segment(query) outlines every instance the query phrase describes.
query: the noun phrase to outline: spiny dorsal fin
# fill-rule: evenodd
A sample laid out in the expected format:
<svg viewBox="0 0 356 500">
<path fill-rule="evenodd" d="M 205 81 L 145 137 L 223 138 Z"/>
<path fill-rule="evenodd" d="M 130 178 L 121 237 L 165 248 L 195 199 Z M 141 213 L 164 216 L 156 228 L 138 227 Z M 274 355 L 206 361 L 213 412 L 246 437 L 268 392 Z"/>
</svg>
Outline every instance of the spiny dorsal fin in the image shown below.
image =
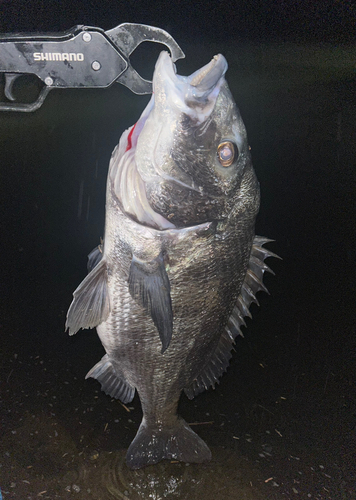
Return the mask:
<svg viewBox="0 0 356 500">
<path fill-rule="evenodd" d="M 105 261 L 101 260 L 86 277 L 78 287 L 73 294 L 74 298 L 67 313 L 66 329 L 69 329 L 69 334 L 73 336 L 79 329 L 94 328 L 107 319 L 110 311 L 109 299 L 107 285 L 107 269 Z"/>
<path fill-rule="evenodd" d="M 263 282 L 263 276 L 266 271 L 274 274 L 272 270 L 265 264 L 264 260 L 269 257 L 281 258 L 263 247 L 263 245 L 274 240 L 258 236 L 255 236 L 251 250 L 248 268 L 246 274 L 237 302 L 229 319 L 226 329 L 233 342 L 238 335 L 243 336 L 240 327 L 245 325 L 244 317 L 252 317 L 249 308 L 253 302 L 259 305 L 258 301 L 256 297 L 257 292 L 262 291 L 269 293 Z"/>
<path fill-rule="evenodd" d="M 107 354 L 87 373 L 86 378 L 92 377 L 96 379 L 100 382 L 102 390 L 112 398 L 119 399 L 124 403 L 131 402 L 135 394 L 135 390 L 131 385 L 126 382 L 122 376 L 118 375 Z"/>
<path fill-rule="evenodd" d="M 219 379 L 229 366 L 229 362 L 232 356 L 231 351 L 236 338 L 239 335 L 243 336 L 240 327 L 245 325 L 244 317 L 252 317 L 249 309 L 250 305 L 254 302 L 259 305 L 255 295 L 259 291 L 269 292 L 263 284 L 263 275 L 265 271 L 275 274 L 263 261 L 268 257 L 274 257 L 279 258 L 277 255 L 263 248 L 263 244 L 274 241 L 263 237 L 255 236 L 252 247 L 247 272 L 238 297 L 237 302 L 229 319 L 225 330 L 221 336 L 214 353 L 203 370 L 190 386 L 184 390 L 188 398 L 191 399 L 211 386 L 215 389 L 215 384 L 219 383 Z"/>
</svg>

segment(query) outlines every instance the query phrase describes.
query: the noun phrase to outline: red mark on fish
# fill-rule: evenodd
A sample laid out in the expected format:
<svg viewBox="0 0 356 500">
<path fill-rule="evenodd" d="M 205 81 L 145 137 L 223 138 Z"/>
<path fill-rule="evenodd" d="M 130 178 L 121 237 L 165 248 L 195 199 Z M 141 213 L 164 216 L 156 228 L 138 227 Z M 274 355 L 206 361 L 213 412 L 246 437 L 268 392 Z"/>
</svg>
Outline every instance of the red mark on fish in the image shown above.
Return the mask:
<svg viewBox="0 0 356 500">
<path fill-rule="evenodd" d="M 137 122 L 132 128 L 130 132 L 129 133 L 127 141 L 127 146 L 125 152 L 126 152 L 132 148 L 132 136 L 134 131 L 137 124 Z"/>
</svg>

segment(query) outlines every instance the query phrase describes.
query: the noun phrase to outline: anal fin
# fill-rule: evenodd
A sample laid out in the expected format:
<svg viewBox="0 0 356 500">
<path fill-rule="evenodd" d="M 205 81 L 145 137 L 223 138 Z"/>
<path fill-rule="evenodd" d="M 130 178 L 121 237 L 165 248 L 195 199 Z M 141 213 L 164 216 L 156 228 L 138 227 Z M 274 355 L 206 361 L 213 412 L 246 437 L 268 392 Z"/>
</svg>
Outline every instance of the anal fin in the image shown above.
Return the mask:
<svg viewBox="0 0 356 500">
<path fill-rule="evenodd" d="M 125 403 L 131 402 L 135 393 L 135 389 L 124 380 L 122 376 L 118 375 L 107 354 L 86 374 L 86 379 L 90 377 L 94 378 L 100 382 L 102 390 L 108 395 Z"/>
</svg>

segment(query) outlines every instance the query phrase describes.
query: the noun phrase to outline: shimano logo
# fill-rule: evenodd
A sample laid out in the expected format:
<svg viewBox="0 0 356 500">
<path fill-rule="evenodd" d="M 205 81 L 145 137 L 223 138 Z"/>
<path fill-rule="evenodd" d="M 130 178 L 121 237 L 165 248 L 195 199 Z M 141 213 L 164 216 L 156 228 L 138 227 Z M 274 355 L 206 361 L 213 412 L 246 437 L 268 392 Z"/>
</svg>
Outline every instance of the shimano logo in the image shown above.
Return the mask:
<svg viewBox="0 0 356 500">
<path fill-rule="evenodd" d="M 84 54 L 82 53 L 63 53 L 55 52 L 43 53 L 37 52 L 33 54 L 33 56 L 35 61 L 84 61 Z"/>
</svg>

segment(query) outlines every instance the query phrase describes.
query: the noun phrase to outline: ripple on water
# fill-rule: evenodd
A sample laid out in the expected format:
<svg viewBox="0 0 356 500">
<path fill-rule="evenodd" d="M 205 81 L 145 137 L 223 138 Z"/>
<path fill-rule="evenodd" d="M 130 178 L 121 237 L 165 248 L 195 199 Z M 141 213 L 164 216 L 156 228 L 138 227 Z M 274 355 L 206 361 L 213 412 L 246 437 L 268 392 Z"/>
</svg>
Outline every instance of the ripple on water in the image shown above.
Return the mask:
<svg viewBox="0 0 356 500">
<path fill-rule="evenodd" d="M 125 464 L 125 450 L 116 452 L 100 454 L 94 467 L 88 464 L 91 470 L 89 474 L 85 465 L 79 472 L 78 482 L 88 482 L 89 477 L 92 488 L 90 489 L 91 497 L 106 500 L 118 499 L 125 500 L 139 500 L 143 499 L 162 500 L 168 499 L 193 500 L 227 500 L 231 499 L 248 500 L 265 500 L 265 495 L 260 490 L 256 482 L 256 472 L 253 464 L 233 452 L 222 449 L 213 449 L 213 460 L 207 464 L 191 464 L 164 462 L 138 470 L 130 470 Z"/>
</svg>

